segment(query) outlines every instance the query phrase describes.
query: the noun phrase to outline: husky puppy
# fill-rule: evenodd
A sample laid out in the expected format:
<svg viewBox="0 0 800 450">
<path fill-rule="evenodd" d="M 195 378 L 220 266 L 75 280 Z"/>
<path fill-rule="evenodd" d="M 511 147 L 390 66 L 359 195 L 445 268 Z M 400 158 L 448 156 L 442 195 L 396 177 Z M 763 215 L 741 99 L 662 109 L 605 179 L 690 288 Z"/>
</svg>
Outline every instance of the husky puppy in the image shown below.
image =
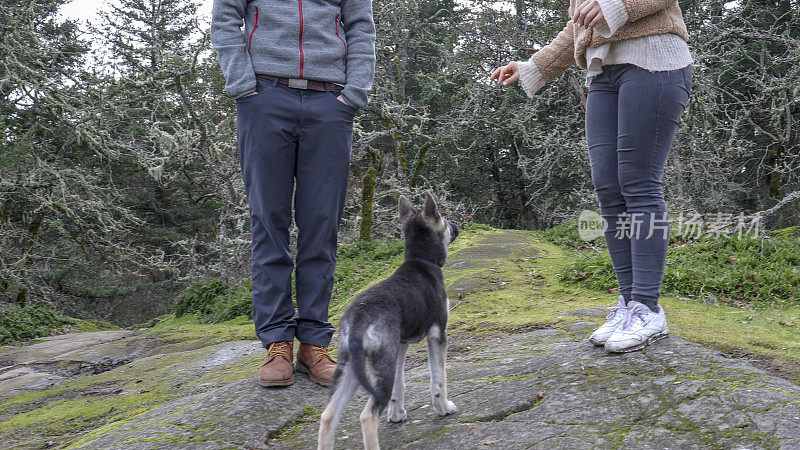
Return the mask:
<svg viewBox="0 0 800 450">
<path fill-rule="evenodd" d="M 431 193 L 427 190 L 424 211 L 416 212 L 406 197 L 400 195 L 398 208 L 405 245 L 405 261 L 389 278 L 372 286 L 356 296 L 340 321 L 339 362 L 335 373 L 330 401 L 321 416 L 317 449 L 333 449 L 335 429 L 343 412 L 360 384 L 369 392 L 370 398 L 360 416 L 364 445 L 367 450 L 379 449 L 378 420 L 388 404 L 388 421 L 401 422 L 407 419 L 404 403 L 404 362 L 409 345 L 426 337 L 431 378 L 430 382 L 433 407 L 440 417 L 457 411 L 456 405 L 447 398 L 445 367 L 446 345 L 445 332 L 449 308 L 441 268 L 445 261 L 448 246 L 458 234 L 457 226 L 441 216 Z M 366 360 L 370 365 L 370 381 L 366 374 Z"/>
</svg>

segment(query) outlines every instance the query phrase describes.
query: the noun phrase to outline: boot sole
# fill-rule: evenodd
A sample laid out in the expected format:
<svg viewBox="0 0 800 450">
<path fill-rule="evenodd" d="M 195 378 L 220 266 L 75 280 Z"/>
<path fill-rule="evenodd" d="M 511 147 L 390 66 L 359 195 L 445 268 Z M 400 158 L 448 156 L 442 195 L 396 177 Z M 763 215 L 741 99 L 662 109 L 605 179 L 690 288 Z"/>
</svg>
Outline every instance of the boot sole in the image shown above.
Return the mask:
<svg viewBox="0 0 800 450">
<path fill-rule="evenodd" d="M 303 363 L 299 361 L 295 363 L 295 371 L 302 373 L 307 374 L 312 381 L 317 384 L 324 387 L 330 387 L 332 384 L 332 382 L 322 380 L 318 378 L 313 375 L 308 367 Z"/>
<path fill-rule="evenodd" d="M 640 350 L 652 344 L 669 336 L 669 331 L 665 329 L 665 331 L 652 336 L 646 341 L 635 346 L 623 349 L 617 350 L 608 350 L 609 352 L 614 353 L 627 353 Z"/>
<path fill-rule="evenodd" d="M 259 379 L 260 385 L 263 387 L 279 387 L 292 385 L 294 380 L 294 376 L 290 379 L 286 380 L 266 381 Z"/>
</svg>

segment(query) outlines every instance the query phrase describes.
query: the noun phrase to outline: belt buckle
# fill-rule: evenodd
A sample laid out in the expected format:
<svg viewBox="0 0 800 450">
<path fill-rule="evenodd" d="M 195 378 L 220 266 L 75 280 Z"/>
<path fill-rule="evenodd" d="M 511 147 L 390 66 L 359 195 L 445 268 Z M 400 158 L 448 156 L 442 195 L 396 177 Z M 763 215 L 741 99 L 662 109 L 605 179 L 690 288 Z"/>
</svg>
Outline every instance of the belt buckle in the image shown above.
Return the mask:
<svg viewBox="0 0 800 450">
<path fill-rule="evenodd" d="M 288 85 L 290 88 L 303 89 L 308 89 L 308 80 L 306 79 L 290 79 L 292 78 L 288 79 Z"/>
</svg>

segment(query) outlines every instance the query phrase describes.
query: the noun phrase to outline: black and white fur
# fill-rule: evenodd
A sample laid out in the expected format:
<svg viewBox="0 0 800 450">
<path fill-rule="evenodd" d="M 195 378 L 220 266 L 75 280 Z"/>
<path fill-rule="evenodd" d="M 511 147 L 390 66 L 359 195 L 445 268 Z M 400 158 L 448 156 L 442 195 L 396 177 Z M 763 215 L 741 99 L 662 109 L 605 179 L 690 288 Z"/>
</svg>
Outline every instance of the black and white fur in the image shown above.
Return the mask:
<svg viewBox="0 0 800 450">
<path fill-rule="evenodd" d="M 448 302 L 441 268 L 445 261 L 448 246 L 458 233 L 457 227 L 439 214 L 437 206 L 430 192 L 425 192 L 426 201 L 424 211 L 416 212 L 406 197 L 400 196 L 398 208 L 405 245 L 405 261 L 389 278 L 367 289 L 354 298 L 353 302 L 340 321 L 338 362 L 330 400 L 321 417 L 317 449 L 333 449 L 335 428 L 343 412 L 360 384 L 370 393 L 370 398 L 360 416 L 364 445 L 367 450 L 378 449 L 378 420 L 388 404 L 388 421 L 401 422 L 407 419 L 404 403 L 404 362 L 409 345 L 426 337 L 431 378 L 431 393 L 434 410 L 442 416 L 456 412 L 456 405 L 448 399 L 445 373 L 446 341 L 445 331 L 448 317 Z M 367 360 L 371 368 L 369 380 L 366 373 Z"/>
</svg>

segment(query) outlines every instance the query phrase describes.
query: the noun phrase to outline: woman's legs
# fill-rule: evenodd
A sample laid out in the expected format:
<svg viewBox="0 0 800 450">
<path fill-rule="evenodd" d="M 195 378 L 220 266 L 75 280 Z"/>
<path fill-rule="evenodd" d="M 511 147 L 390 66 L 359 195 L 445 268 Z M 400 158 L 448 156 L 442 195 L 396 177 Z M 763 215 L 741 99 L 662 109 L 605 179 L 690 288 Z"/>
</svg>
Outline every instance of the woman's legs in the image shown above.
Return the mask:
<svg viewBox="0 0 800 450">
<path fill-rule="evenodd" d="M 691 87 L 691 67 L 673 71 L 651 72 L 629 64 L 605 66 L 603 72 L 592 81 L 587 99 L 586 132 L 593 180 L 601 207 L 601 214 L 608 225 L 605 236 L 621 292 L 626 301 L 634 300 L 656 311 L 665 264 L 669 233 L 668 215 L 662 192 L 662 176 L 668 153 L 676 132 L 680 116 L 686 105 Z"/>
<path fill-rule="evenodd" d="M 592 79 L 587 97 L 586 116 L 586 137 L 588 146 L 592 178 L 600 204 L 601 214 L 608 226 L 605 231 L 604 236 L 614 268 L 620 291 L 626 302 L 631 301 L 632 277 L 631 239 L 625 232 L 618 232 L 618 227 L 627 212 L 627 207 L 618 180 L 618 165 L 617 150 L 619 89 L 608 75 L 608 70 Z"/>
<path fill-rule="evenodd" d="M 691 86 L 691 67 L 670 71 L 654 72 L 628 65 L 627 69 L 617 75 L 616 80 L 619 90 L 617 156 L 618 162 L 618 182 L 628 210 L 632 268 L 631 300 L 644 304 L 654 311 L 659 311 L 657 305 L 664 273 L 669 236 L 669 219 L 662 189 L 662 181 L 665 164 L 679 123 L 680 117 L 686 106 Z"/>
</svg>

